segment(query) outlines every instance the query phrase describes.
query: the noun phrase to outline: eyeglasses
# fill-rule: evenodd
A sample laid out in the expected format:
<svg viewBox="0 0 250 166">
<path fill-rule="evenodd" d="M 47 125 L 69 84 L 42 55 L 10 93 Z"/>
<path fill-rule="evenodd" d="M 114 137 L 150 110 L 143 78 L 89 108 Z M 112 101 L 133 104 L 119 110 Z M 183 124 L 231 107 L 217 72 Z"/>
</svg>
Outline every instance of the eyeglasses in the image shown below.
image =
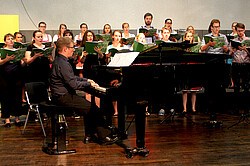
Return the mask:
<svg viewBox="0 0 250 166">
<path fill-rule="evenodd" d="M 169 22 L 168 22 L 165 24 L 173 24 Z"/>
<path fill-rule="evenodd" d="M 220 28 L 220 26 L 213 26 L 213 28 Z"/>
<path fill-rule="evenodd" d="M 46 28 L 46 26 L 39 26 L 42 28 Z"/>
</svg>

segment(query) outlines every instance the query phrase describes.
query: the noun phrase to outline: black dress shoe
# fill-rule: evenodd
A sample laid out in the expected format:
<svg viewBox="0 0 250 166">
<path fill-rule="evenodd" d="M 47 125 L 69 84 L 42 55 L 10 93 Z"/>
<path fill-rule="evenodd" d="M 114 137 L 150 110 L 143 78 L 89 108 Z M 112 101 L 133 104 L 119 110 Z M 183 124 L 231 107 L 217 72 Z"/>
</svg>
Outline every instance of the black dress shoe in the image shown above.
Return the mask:
<svg viewBox="0 0 250 166">
<path fill-rule="evenodd" d="M 76 119 L 80 119 L 80 117 L 81 116 L 77 115 L 74 111 L 72 117 Z"/>
<path fill-rule="evenodd" d="M 84 144 L 88 144 L 93 142 L 91 137 L 90 136 L 86 136 L 84 139 Z"/>
<path fill-rule="evenodd" d="M 191 113 L 194 115 L 197 115 L 198 113 L 199 112 L 195 111 Z"/>
<path fill-rule="evenodd" d="M 183 112 L 179 115 L 181 116 L 185 116 L 187 113 L 188 112 Z"/>
<path fill-rule="evenodd" d="M 99 141 L 100 145 L 111 145 L 115 143 L 117 140 L 118 142 L 118 137 L 110 138 L 112 137 L 104 137 L 106 138 L 102 139 Z"/>
<path fill-rule="evenodd" d="M 48 117 L 46 113 L 44 113 L 42 114 L 43 118 L 44 121 L 48 121 Z"/>
<path fill-rule="evenodd" d="M 85 136 L 84 141 L 83 140 L 84 144 L 94 143 L 98 141 L 97 140 L 96 136 Z"/>
<path fill-rule="evenodd" d="M 4 127 L 9 128 L 11 127 L 11 124 L 10 123 L 6 123 L 5 122 Z"/>
<path fill-rule="evenodd" d="M 24 125 L 24 123 L 20 121 L 16 122 L 15 121 L 15 125 L 19 127 Z"/>
</svg>

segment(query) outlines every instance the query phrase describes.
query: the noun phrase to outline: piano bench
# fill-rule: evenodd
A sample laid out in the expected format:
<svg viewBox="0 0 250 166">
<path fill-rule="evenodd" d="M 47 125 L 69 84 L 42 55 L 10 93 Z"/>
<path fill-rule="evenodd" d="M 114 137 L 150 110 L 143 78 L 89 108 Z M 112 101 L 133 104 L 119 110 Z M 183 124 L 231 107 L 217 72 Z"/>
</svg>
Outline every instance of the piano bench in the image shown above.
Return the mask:
<svg viewBox="0 0 250 166">
<path fill-rule="evenodd" d="M 44 141 L 45 142 L 43 146 L 42 147 L 42 151 L 50 155 L 58 155 L 63 154 L 76 153 L 76 150 L 66 150 L 66 128 L 66 123 L 65 119 L 64 114 L 68 115 L 69 113 L 73 112 L 74 109 L 71 107 L 58 106 L 58 105 L 51 104 L 50 103 L 49 108 L 46 113 L 47 113 L 51 120 L 51 130 L 52 134 L 51 139 L 52 139 L 51 143 Z"/>
</svg>

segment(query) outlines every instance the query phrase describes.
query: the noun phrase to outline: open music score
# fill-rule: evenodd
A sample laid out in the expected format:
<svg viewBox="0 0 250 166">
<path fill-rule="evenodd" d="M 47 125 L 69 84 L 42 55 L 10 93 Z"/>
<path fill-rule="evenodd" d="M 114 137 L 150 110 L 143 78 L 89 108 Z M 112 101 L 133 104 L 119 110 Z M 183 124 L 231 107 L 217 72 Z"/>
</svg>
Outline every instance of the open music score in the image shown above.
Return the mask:
<svg viewBox="0 0 250 166">
<path fill-rule="evenodd" d="M 135 59 L 139 54 L 141 52 L 126 52 L 124 53 L 117 53 L 114 55 L 115 56 L 111 58 L 111 62 L 106 66 L 110 67 L 126 67 L 130 66 Z"/>
</svg>

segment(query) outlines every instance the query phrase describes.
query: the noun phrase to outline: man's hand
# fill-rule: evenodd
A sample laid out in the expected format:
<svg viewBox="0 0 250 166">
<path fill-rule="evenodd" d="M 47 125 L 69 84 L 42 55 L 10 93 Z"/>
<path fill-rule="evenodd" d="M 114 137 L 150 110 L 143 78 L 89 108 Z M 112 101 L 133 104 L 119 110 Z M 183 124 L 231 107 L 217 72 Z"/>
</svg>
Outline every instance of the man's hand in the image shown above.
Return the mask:
<svg viewBox="0 0 250 166">
<path fill-rule="evenodd" d="M 92 87 L 99 87 L 99 85 L 92 80 L 90 79 L 86 80 L 89 82 L 90 82 Z"/>
<path fill-rule="evenodd" d="M 91 79 L 86 80 L 91 83 L 96 83 Z"/>
<path fill-rule="evenodd" d="M 147 36 L 149 35 L 149 32 L 144 32 L 144 35 Z"/>
<path fill-rule="evenodd" d="M 94 87 L 98 87 L 100 86 L 96 83 L 91 83 L 91 86 Z"/>
</svg>

